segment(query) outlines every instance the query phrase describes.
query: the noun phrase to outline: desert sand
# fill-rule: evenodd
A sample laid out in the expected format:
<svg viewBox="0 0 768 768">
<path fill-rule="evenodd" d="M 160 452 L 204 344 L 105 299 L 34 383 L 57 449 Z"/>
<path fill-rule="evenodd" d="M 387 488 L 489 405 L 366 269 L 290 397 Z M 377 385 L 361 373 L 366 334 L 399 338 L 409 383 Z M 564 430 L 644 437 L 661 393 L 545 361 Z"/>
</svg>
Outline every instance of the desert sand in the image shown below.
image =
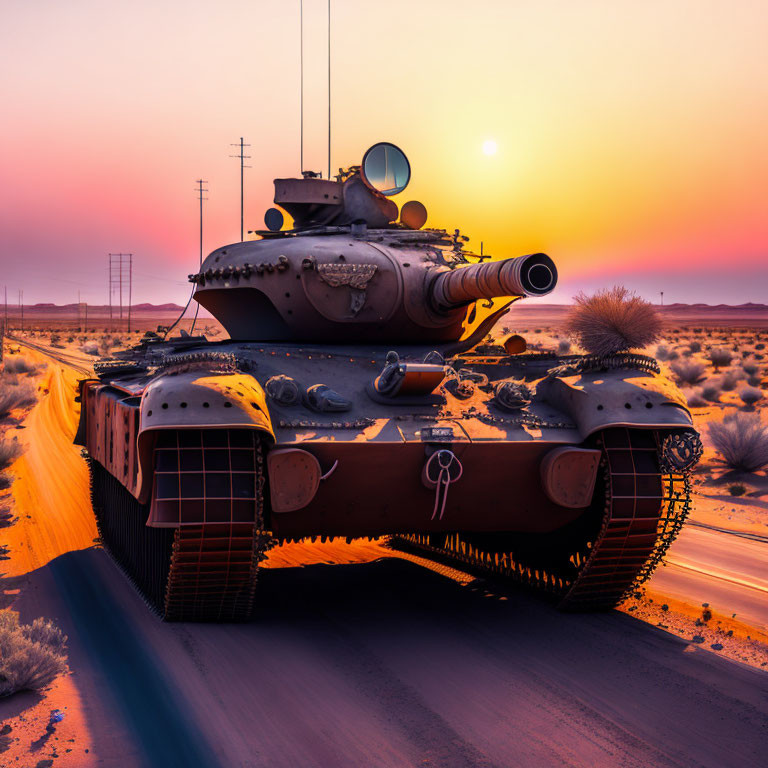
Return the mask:
<svg viewBox="0 0 768 768">
<path fill-rule="evenodd" d="M 22 694 L 0 701 L 0 719 L 13 727 L 0 765 L 33 765 L 50 758 L 55 766 L 490 766 L 763 766 L 768 745 L 768 678 L 765 640 L 768 581 L 765 502 L 761 495 L 732 499 L 702 478 L 703 512 L 694 516 L 640 597 L 605 615 L 564 615 L 527 593 L 399 556 L 379 542 L 295 544 L 274 551 L 260 577 L 257 618 L 249 625 L 165 625 L 146 606 L 126 578 L 94 540 L 97 535 L 88 496 L 86 467 L 71 439 L 76 425 L 74 386 L 86 358 L 72 350 L 52 351 L 39 344 L 49 365 L 40 380 L 42 398 L 18 429 L 29 448 L 13 467 L 16 524 L 0 532 L 12 556 L 1 564 L 3 600 L 29 621 L 40 614 L 54 619 L 69 637 L 70 673 L 42 694 Z M 53 733 L 46 732 L 50 711 L 56 707 L 66 714 Z M 712 605 L 712 618 L 702 622 L 702 602 Z"/>
</svg>

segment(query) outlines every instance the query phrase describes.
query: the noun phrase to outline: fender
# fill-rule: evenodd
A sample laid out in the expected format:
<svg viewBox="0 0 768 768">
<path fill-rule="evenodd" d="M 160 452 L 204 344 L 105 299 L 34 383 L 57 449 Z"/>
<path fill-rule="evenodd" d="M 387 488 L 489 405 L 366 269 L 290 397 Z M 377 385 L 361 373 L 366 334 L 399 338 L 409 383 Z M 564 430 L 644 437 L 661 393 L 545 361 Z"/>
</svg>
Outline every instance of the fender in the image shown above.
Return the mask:
<svg viewBox="0 0 768 768">
<path fill-rule="evenodd" d="M 274 433 L 264 391 L 258 381 L 251 375 L 240 373 L 223 373 L 196 370 L 162 375 L 151 382 L 143 392 L 140 405 L 140 420 L 137 441 L 139 468 L 136 496 L 140 502 L 147 503 L 151 494 L 153 470 L 153 450 L 158 432 L 163 430 L 251 428 L 267 434 L 274 442 Z"/>
<path fill-rule="evenodd" d="M 656 373 L 633 370 L 614 369 L 545 379 L 537 386 L 537 392 L 556 408 L 570 415 L 576 424 L 583 439 L 598 431 L 609 427 L 624 426 L 653 429 L 691 427 L 693 422 L 685 397 L 675 384 Z"/>
</svg>

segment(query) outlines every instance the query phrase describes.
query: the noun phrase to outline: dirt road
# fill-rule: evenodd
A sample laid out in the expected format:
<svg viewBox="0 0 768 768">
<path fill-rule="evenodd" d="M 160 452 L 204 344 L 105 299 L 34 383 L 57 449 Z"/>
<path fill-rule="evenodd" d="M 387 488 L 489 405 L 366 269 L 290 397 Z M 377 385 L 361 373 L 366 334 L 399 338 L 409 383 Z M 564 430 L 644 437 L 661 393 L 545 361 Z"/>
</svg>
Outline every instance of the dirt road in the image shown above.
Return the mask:
<svg viewBox="0 0 768 768">
<path fill-rule="evenodd" d="M 26 421 L 30 450 L 15 468 L 18 523 L 7 530 L 11 554 L 3 587 L 25 620 L 41 614 L 54 617 L 69 635 L 72 674 L 45 696 L 0 702 L 0 714 L 25 738 L 0 757 L 21 756 L 21 766 L 49 756 L 53 739 L 35 751 L 27 745 L 43 733 L 49 709 L 67 707 L 67 716 L 57 732 L 55 766 L 446 766 L 763 766 L 768 745 L 768 673 L 727 660 L 619 612 L 597 615 L 561 615 L 549 605 L 520 592 L 491 593 L 482 583 L 454 581 L 395 557 L 375 544 L 295 548 L 276 553 L 271 565 L 316 564 L 265 569 L 260 581 L 257 619 L 249 625 L 170 625 L 156 619 L 102 549 L 91 546 L 95 531 L 88 502 L 84 465 L 73 445 L 72 374 L 51 361 L 47 381 L 49 392 Z"/>
</svg>

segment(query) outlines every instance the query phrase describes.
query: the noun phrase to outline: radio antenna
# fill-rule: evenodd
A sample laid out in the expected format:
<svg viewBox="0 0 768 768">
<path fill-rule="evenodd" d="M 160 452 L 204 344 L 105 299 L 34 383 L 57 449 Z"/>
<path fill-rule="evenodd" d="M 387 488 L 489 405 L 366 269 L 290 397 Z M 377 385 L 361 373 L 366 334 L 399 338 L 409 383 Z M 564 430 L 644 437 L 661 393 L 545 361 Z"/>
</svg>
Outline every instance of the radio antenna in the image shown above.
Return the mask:
<svg viewBox="0 0 768 768">
<path fill-rule="evenodd" d="M 300 0 L 300 171 L 303 175 L 304 166 L 303 159 L 303 142 L 304 120 L 304 69 L 303 42 L 303 0 Z"/>
<path fill-rule="evenodd" d="M 331 0 L 328 0 L 328 179 L 331 180 Z"/>
</svg>

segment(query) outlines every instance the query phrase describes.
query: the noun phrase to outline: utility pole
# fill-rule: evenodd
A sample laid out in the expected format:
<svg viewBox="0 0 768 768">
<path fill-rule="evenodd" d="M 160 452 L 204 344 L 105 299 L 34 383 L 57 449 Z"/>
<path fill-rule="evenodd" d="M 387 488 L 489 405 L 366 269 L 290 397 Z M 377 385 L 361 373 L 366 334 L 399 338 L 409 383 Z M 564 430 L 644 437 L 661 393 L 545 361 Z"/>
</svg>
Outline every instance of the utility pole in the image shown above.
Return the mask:
<svg viewBox="0 0 768 768">
<path fill-rule="evenodd" d="M 20 331 L 23 332 L 24 315 L 23 296 L 23 290 L 19 288 L 19 296 L 20 318 Z"/>
<path fill-rule="evenodd" d="M 123 297 L 126 290 L 128 294 L 128 329 L 130 333 L 130 322 L 131 312 L 130 307 L 132 296 L 132 253 L 109 253 L 109 297 L 110 325 L 114 331 L 112 295 L 118 292 L 118 300 L 120 325 L 122 326 L 123 312 Z"/>
<path fill-rule="evenodd" d="M 662 291 L 660 292 L 661 300 L 661 305 L 663 308 L 663 302 L 664 292 Z"/>
<path fill-rule="evenodd" d="M 229 157 L 240 158 L 240 237 L 241 243 L 244 239 L 244 169 L 251 167 L 244 165 L 244 159 L 250 159 L 250 156 L 244 156 L 244 148 L 251 145 L 242 143 L 244 142 L 242 136 L 238 144 L 231 144 L 231 146 L 239 147 L 240 151 L 238 155 L 233 155 Z"/>
<path fill-rule="evenodd" d="M 204 184 L 209 183 L 205 180 L 199 179 L 195 182 L 198 184 L 199 215 L 199 266 L 202 266 L 203 246 L 203 201 L 209 199 L 203 196 L 209 191 L 203 188 Z"/>
<path fill-rule="evenodd" d="M 199 178 L 196 183 L 199 185 L 197 189 L 199 204 L 199 270 L 202 266 L 203 248 L 203 201 L 209 199 L 203 195 L 209 191 L 203 188 L 204 184 L 209 183 L 205 180 Z M 190 335 L 193 334 L 199 310 L 199 302 L 195 308 L 195 313 L 190 330 Z"/>
<path fill-rule="evenodd" d="M 132 254 L 129 254 L 129 267 L 128 298 L 128 333 L 132 332 L 131 331 L 131 315 L 132 293 Z"/>
</svg>

